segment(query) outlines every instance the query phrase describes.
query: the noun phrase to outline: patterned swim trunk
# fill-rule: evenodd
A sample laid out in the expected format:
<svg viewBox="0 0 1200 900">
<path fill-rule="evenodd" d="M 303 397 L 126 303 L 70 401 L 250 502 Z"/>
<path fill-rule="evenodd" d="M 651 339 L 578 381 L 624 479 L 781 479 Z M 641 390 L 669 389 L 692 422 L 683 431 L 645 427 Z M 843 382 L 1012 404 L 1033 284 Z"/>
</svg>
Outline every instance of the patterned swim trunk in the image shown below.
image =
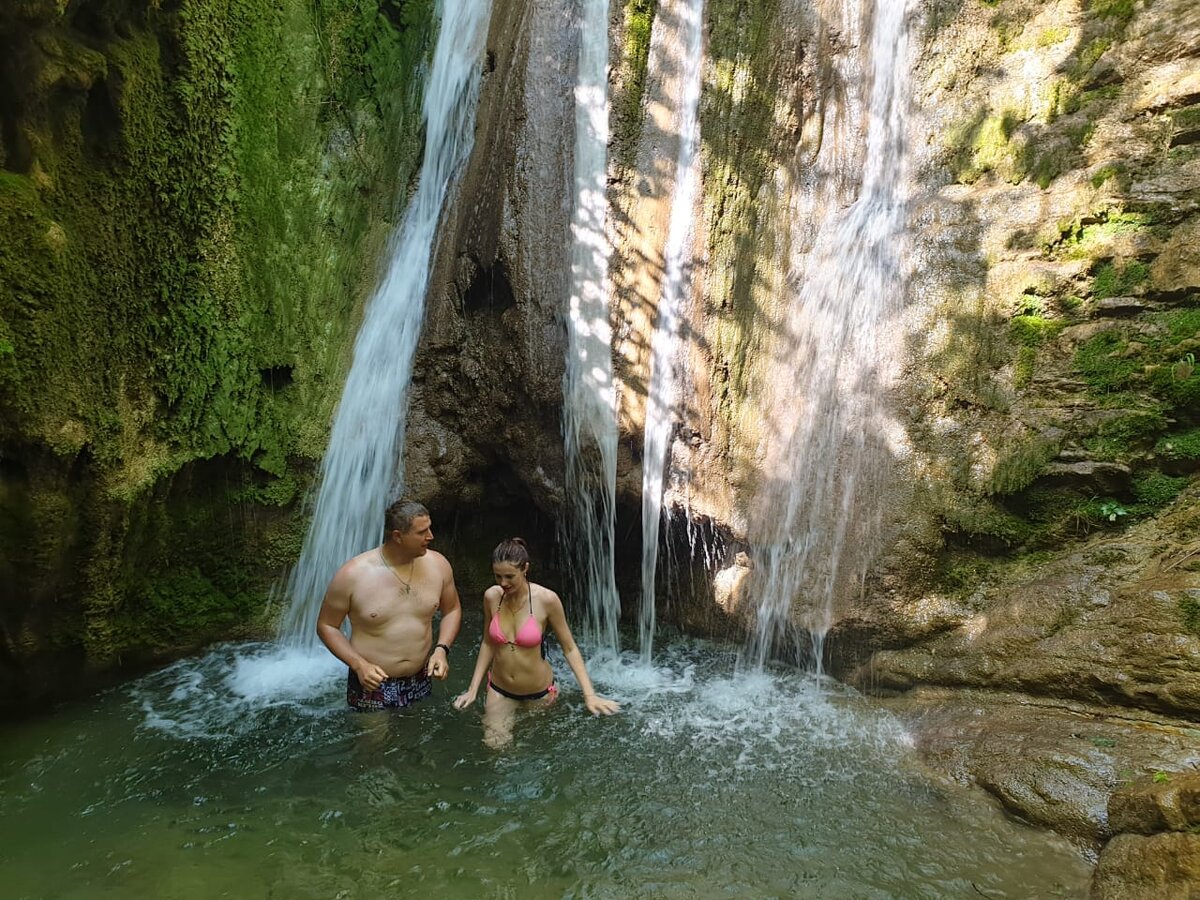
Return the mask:
<svg viewBox="0 0 1200 900">
<path fill-rule="evenodd" d="M 347 682 L 347 704 L 357 711 L 368 711 L 403 708 L 430 696 L 432 689 L 432 679 L 425 673 L 406 677 L 389 678 L 384 681 L 374 690 L 365 690 L 354 671 L 349 670 Z"/>
</svg>

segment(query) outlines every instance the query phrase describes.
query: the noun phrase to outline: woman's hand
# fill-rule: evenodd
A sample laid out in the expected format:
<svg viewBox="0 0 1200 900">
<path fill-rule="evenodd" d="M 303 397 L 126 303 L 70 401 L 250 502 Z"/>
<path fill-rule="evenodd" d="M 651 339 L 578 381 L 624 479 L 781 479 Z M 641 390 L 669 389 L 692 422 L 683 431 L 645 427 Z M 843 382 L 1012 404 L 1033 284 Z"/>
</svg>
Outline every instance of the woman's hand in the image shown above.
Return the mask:
<svg viewBox="0 0 1200 900">
<path fill-rule="evenodd" d="M 461 710 L 467 708 L 475 702 L 477 692 L 474 690 L 468 690 L 457 696 L 452 702 L 455 708 Z"/>
<path fill-rule="evenodd" d="M 589 711 L 594 715 L 612 715 L 616 713 L 620 710 L 620 704 L 615 701 L 593 694 L 584 696 L 585 703 Z"/>
</svg>

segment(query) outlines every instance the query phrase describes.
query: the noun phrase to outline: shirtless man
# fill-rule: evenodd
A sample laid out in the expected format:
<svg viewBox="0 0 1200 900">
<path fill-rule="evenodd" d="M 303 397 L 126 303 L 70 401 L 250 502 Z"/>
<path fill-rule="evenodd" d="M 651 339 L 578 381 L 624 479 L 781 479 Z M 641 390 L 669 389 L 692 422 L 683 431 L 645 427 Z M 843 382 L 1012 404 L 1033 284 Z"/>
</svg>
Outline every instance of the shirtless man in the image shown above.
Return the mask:
<svg viewBox="0 0 1200 900">
<path fill-rule="evenodd" d="M 386 535 L 382 545 L 352 558 L 337 571 L 328 588 L 316 623 L 317 636 L 334 655 L 348 666 L 347 703 L 359 711 L 404 707 L 431 695 L 431 678 L 445 679 L 449 671 L 448 652 L 460 629 L 462 613 L 451 567 L 443 555 L 428 548 L 433 539 L 429 510 L 415 501 L 399 500 L 385 512 Z M 432 619 L 438 609 L 442 613 L 436 644 L 432 638 Z M 348 640 L 340 628 L 347 615 L 352 629 Z"/>
</svg>

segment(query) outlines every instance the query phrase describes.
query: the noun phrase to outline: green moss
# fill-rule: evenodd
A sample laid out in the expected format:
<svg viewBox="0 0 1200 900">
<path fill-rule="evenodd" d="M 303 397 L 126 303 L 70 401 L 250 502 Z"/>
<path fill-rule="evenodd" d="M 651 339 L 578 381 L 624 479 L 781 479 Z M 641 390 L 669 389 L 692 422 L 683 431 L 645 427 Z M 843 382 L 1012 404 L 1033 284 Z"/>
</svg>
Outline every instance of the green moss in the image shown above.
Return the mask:
<svg viewBox="0 0 1200 900">
<path fill-rule="evenodd" d="M 1171 123 L 1174 129 L 1179 130 L 1191 130 L 1200 127 L 1200 103 L 1180 110 L 1172 111 L 1170 114 Z"/>
<path fill-rule="evenodd" d="M 1032 381 L 1036 366 L 1038 351 L 1034 346 L 1019 346 L 1014 370 L 1013 384 L 1015 388 L 1022 389 L 1028 386 Z"/>
<path fill-rule="evenodd" d="M 1200 460 L 1200 428 L 1178 434 L 1165 436 L 1158 441 L 1154 448 L 1156 454 L 1170 460 L 1187 460 L 1191 461 Z"/>
<path fill-rule="evenodd" d="M 993 494 L 1011 494 L 1022 490 L 1033 482 L 1049 462 L 1057 456 L 1061 448 L 1057 442 L 1035 439 L 1015 445 L 1000 454 L 993 470 L 988 491 Z"/>
<path fill-rule="evenodd" d="M 949 556 L 940 560 L 936 575 L 937 581 L 951 593 L 962 596 L 977 590 L 983 582 L 987 581 L 996 566 L 991 560 L 973 556 L 969 557 Z"/>
<path fill-rule="evenodd" d="M 245 634 L 255 622 L 255 610 L 260 607 L 252 596 L 239 593 L 225 594 L 195 568 L 185 568 L 142 584 L 139 590 L 129 596 L 127 606 L 116 618 L 113 637 L 120 645 L 147 646 L 151 651 L 168 652 L 179 647 L 202 642 L 206 639 L 226 638 L 232 634 Z"/>
<path fill-rule="evenodd" d="M 1099 60 L 1113 45 L 1112 39 L 1107 36 L 1092 38 L 1078 53 L 1070 70 L 1073 78 L 1082 79 L 1087 75 Z"/>
<path fill-rule="evenodd" d="M 1013 317 L 1010 321 L 1010 337 L 1018 346 L 1014 377 L 1014 387 L 1021 388 L 1027 386 L 1032 378 L 1038 354 L 1038 349 L 1044 342 L 1060 332 L 1066 323 L 1060 320 L 1049 319 L 1033 314 L 1024 314 Z M 1026 309 L 1035 308 L 1027 303 Z M 1045 304 L 1038 302 L 1037 308 Z"/>
<path fill-rule="evenodd" d="M 1200 308 L 1185 308 L 1166 313 L 1161 320 L 1166 327 L 1169 341 L 1176 343 L 1188 340 L 1193 340 L 1200 336 Z"/>
<path fill-rule="evenodd" d="M 634 164 L 633 156 L 642 128 L 644 90 L 654 18 L 657 10 L 657 0 L 626 0 L 624 7 L 624 39 L 614 79 L 611 108 L 613 156 L 617 165 L 628 168 Z"/>
<path fill-rule="evenodd" d="M 950 510 L 943 515 L 943 530 L 959 535 L 959 539 L 985 550 L 994 550 L 1017 547 L 1029 539 L 1033 530 L 1028 522 L 993 503 L 985 501 L 971 506 Z"/>
<path fill-rule="evenodd" d="M 1106 164 L 1096 171 L 1092 176 L 1090 180 L 1093 187 L 1098 189 L 1110 180 L 1116 180 L 1119 187 L 1123 184 L 1127 177 L 1127 167 L 1122 163 Z"/>
<path fill-rule="evenodd" d="M 207 583 L 234 605 L 264 601 L 271 574 L 248 572 L 243 552 L 265 520 L 299 516 L 297 501 L 323 448 L 359 310 L 374 282 L 376 263 L 419 160 L 421 144 L 419 75 L 431 47 L 433 0 L 405 0 L 382 9 L 374 0 L 183 0 L 127 14 L 119 3 L 103 7 L 111 22 L 85 41 L 66 22 L 48 19 L 7 36 L 6 50 L 18 61 L 50 44 L 72 61 L 71 79 L 19 83 L 14 101 L 32 149 L 20 172 L 0 172 L 0 342 L 0 412 L 0 444 L 50 453 L 44 468 L 79 485 L 72 508 L 88 525 L 71 547 L 59 544 L 54 568 L 67 560 L 80 575 L 59 596 L 78 599 L 82 621 L 70 625 L 94 661 L 118 656 L 138 640 L 122 623 L 143 620 L 140 604 L 156 608 L 166 590 L 147 586 L 141 573 L 150 569 L 208 609 L 220 607 Z M 180 474 L 208 459 L 223 459 L 246 477 L 236 516 L 217 519 L 216 532 L 231 535 L 231 545 L 204 558 L 159 556 L 159 545 L 142 531 L 147 505 L 169 486 L 195 483 Z M 38 517 L 60 517 L 47 492 L 27 498 Z M 44 572 L 29 572 L 14 590 L 35 592 Z M 185 491 L 168 502 L 184 510 L 192 502 Z M 181 636 L 191 618 L 170 633 Z"/>
<path fill-rule="evenodd" d="M 1150 449 L 1158 437 L 1168 426 L 1167 420 L 1161 410 L 1151 408 L 1105 420 L 1098 428 L 1095 434 L 1085 440 L 1084 445 L 1095 457 L 1113 460 L 1127 458 L 1131 453 Z"/>
<path fill-rule="evenodd" d="M 717 363 L 712 374 L 712 392 L 717 407 L 714 443 L 728 455 L 735 479 L 753 479 L 757 470 L 755 448 L 741 438 L 752 433 L 758 412 L 747 401 L 762 378 L 758 368 L 766 355 L 761 342 L 769 339 L 777 296 L 776 254 L 787 235 L 777 234 L 775 224 L 784 220 L 777 193 L 768 185 L 783 160 L 783 123 L 777 122 L 777 102 L 786 59 L 777 42 L 786 32 L 777 21 L 779 0 L 713 0 L 705 5 L 708 22 L 708 57 L 700 109 L 704 232 L 708 240 L 706 340 Z"/>
<path fill-rule="evenodd" d="M 1120 331 L 1111 330 L 1100 333 L 1082 344 L 1076 352 L 1075 365 L 1086 381 L 1095 390 L 1101 392 L 1112 392 L 1121 390 L 1129 385 L 1135 373 L 1141 371 L 1142 363 L 1123 354 L 1129 343 Z"/>
<path fill-rule="evenodd" d="M 1051 254 L 1068 259 L 1088 259 L 1100 256 L 1114 239 L 1147 230 L 1155 231 L 1157 223 L 1153 215 L 1147 212 L 1128 212 L 1102 211 L 1098 221 L 1083 225 L 1077 221 L 1061 228 L 1061 239 L 1050 248 Z M 1120 280 L 1110 262 L 1097 271 L 1096 277 L 1104 276 L 1101 286 L 1101 291 L 1116 288 Z M 1134 268 L 1129 270 L 1129 277 L 1144 278 L 1146 273 L 1143 265 L 1141 270 Z M 1134 266 L 1142 265 L 1134 262 Z"/>
<path fill-rule="evenodd" d="M 1035 41 L 1036 48 L 1047 48 L 1066 41 L 1071 35 L 1070 29 L 1064 26 L 1051 26 L 1042 29 L 1037 35 Z"/>
<path fill-rule="evenodd" d="M 1066 323 L 1060 320 L 1047 319 L 1036 315 L 1020 315 L 1014 317 L 1010 322 L 1010 333 L 1014 342 L 1027 347 L 1037 347 L 1055 336 L 1065 327 Z"/>
<path fill-rule="evenodd" d="M 1021 181 L 1025 174 L 1025 163 L 1022 150 L 1013 146 L 1011 140 L 1023 117 L 1018 110 L 1008 109 L 998 113 L 979 116 L 963 123 L 949 133 L 948 145 L 957 156 L 953 165 L 955 179 L 962 183 L 974 183 L 985 173 L 992 172 L 1013 183 Z"/>
<path fill-rule="evenodd" d="M 1135 11 L 1135 0 L 1090 0 L 1087 8 L 1090 13 L 1104 19 L 1114 20 L 1118 25 L 1123 27 L 1133 18 Z"/>
<path fill-rule="evenodd" d="M 1092 295 L 1098 299 L 1127 295 L 1148 278 L 1149 270 L 1147 265 L 1138 261 L 1133 261 L 1119 267 L 1112 262 L 1102 263 L 1093 274 Z"/>
<path fill-rule="evenodd" d="M 1178 602 L 1179 613 L 1185 629 L 1200 637 L 1200 599 L 1189 595 L 1183 595 Z"/>
<path fill-rule="evenodd" d="M 1185 476 L 1173 477 L 1157 471 L 1148 471 L 1140 474 L 1134 479 L 1133 493 L 1140 506 L 1139 512 L 1145 514 L 1153 513 L 1170 504 L 1182 491 L 1187 485 L 1190 479 Z"/>
</svg>

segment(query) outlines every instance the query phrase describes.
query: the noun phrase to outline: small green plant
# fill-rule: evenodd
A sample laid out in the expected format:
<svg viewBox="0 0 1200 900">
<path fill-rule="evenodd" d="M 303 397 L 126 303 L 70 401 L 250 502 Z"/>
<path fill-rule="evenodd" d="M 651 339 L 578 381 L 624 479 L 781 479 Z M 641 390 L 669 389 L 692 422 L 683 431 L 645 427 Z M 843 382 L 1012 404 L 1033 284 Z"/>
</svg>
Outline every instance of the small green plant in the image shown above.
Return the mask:
<svg viewBox="0 0 1200 900">
<path fill-rule="evenodd" d="M 1116 746 L 1116 742 L 1114 739 L 1102 737 L 1093 737 L 1090 743 L 1099 748 L 1111 748 Z"/>
<path fill-rule="evenodd" d="M 1152 777 L 1152 781 L 1156 784 L 1164 784 L 1170 782 L 1170 777 L 1166 772 L 1160 771 L 1156 771 Z"/>
<path fill-rule="evenodd" d="M 1108 500 L 1101 503 L 1099 509 L 1101 516 L 1111 522 L 1116 522 L 1118 518 L 1128 515 L 1128 510 L 1118 502 L 1114 500 Z"/>
<path fill-rule="evenodd" d="M 8 340 L 0 339 L 0 358 L 15 353 L 15 346 Z"/>
</svg>

